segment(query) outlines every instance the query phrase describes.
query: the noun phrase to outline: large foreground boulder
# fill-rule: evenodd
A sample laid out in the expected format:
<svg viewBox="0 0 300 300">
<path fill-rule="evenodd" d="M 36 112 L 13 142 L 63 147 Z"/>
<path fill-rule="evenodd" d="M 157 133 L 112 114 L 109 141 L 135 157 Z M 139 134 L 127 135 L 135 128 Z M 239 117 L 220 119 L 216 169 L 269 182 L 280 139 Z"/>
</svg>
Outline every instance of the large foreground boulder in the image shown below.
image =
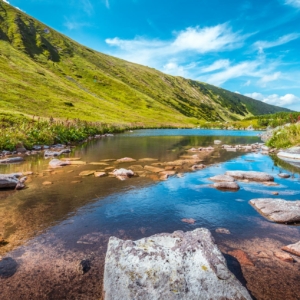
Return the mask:
<svg viewBox="0 0 300 300">
<path fill-rule="evenodd" d="M 202 228 L 188 232 L 176 231 L 172 234 L 166 233 L 156 235 L 136 241 L 129 240 L 125 241 L 114 237 L 110 238 L 105 262 L 104 281 L 104 300 L 122 300 L 137 299 L 141 300 L 176 299 L 180 300 L 219 299 L 251 299 L 248 292 L 228 269 L 224 258 L 215 243 L 209 230 Z"/>
<path fill-rule="evenodd" d="M 275 222 L 280 223 L 289 223 L 300 222 L 300 201 L 287 201 L 282 199 L 264 198 L 258 199 L 252 199 L 249 203 L 261 214 L 268 219 Z"/>
<path fill-rule="evenodd" d="M 252 181 L 266 182 L 267 181 L 274 181 L 274 177 L 268 174 L 263 172 L 251 171 L 228 171 L 224 174 L 234 178 L 243 180 L 246 179 Z"/>
</svg>

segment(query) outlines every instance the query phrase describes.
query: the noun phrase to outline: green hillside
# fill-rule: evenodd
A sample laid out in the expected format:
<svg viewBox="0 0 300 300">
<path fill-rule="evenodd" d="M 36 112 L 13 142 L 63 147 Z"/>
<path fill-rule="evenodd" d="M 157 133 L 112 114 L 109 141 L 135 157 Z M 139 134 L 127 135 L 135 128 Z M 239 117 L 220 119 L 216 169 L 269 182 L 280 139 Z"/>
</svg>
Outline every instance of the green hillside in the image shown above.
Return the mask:
<svg viewBox="0 0 300 300">
<path fill-rule="evenodd" d="M 274 113 L 289 110 L 269 105 L 256 100 L 203 83 L 178 77 L 167 75 L 154 69 L 132 63 L 100 53 L 79 44 L 0 0 L 0 112 L 13 113 L 19 112 L 28 115 L 59 118 L 79 118 L 83 120 L 151 126 L 166 124 L 176 126 L 192 124 L 197 124 L 199 120 L 208 120 L 217 121 L 236 120 L 255 115 Z"/>
</svg>

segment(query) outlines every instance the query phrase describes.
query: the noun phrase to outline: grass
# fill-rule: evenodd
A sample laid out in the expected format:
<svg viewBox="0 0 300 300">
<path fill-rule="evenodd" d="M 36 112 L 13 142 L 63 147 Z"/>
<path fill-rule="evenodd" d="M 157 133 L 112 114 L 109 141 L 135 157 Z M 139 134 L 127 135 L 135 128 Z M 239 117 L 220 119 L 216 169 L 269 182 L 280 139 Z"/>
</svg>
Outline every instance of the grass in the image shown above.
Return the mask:
<svg viewBox="0 0 300 300">
<path fill-rule="evenodd" d="M 182 127 L 199 125 L 202 121 L 237 121 L 256 114 L 273 113 L 283 109 L 234 93 L 204 83 L 164 74 L 154 69 L 132 63 L 94 51 L 75 42 L 4 2 L 0 0 L 0 113 L 13 113 L 17 112 L 28 115 L 36 115 L 42 117 L 67 118 L 71 119 L 78 118 L 85 121 L 107 123 L 112 124 L 117 123 L 123 126 L 155 127 L 166 126 Z"/>
<path fill-rule="evenodd" d="M 271 138 L 267 143 L 268 146 L 276 148 L 287 148 L 293 146 L 300 146 L 300 123 L 295 123 L 297 124 L 291 124 L 290 126 L 286 126 L 280 129 L 276 130 Z"/>
</svg>

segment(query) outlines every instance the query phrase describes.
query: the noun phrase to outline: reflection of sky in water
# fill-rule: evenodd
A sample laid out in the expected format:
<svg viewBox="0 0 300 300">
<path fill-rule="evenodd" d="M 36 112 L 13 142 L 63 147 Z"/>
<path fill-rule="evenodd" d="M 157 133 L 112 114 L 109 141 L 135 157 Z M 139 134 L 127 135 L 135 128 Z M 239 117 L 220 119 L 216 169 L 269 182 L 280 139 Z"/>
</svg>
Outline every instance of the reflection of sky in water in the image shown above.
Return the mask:
<svg viewBox="0 0 300 300">
<path fill-rule="evenodd" d="M 250 199 L 263 197 L 278 198 L 281 194 L 285 200 L 298 200 L 299 188 L 299 174 L 296 178 L 284 179 L 278 178 L 279 168 L 275 167 L 271 157 L 249 153 L 227 162 L 199 171 L 185 174 L 183 178 L 173 177 L 166 181 L 142 188 L 129 190 L 121 194 L 115 194 L 99 200 L 92 205 L 81 209 L 79 215 L 73 218 L 78 226 L 83 226 L 82 222 L 96 230 L 111 232 L 121 229 L 128 230 L 135 228 L 149 228 L 148 234 L 152 234 L 166 231 L 171 232 L 175 230 L 188 230 L 198 227 L 205 227 L 213 230 L 219 227 L 225 227 L 238 234 L 252 234 L 258 232 L 260 225 L 253 222 L 253 218 L 264 220 L 248 203 Z M 223 174 L 227 170 L 245 170 L 264 171 L 274 176 L 279 186 L 268 187 L 258 183 L 246 183 L 240 182 L 241 189 L 236 192 L 225 192 L 214 189 L 210 186 L 212 182 L 207 178 L 219 174 Z M 181 218 L 193 218 L 197 222 L 193 225 L 181 223 Z M 270 195 L 273 190 L 279 192 L 279 196 Z M 255 162 L 246 162 L 253 159 Z"/>
</svg>

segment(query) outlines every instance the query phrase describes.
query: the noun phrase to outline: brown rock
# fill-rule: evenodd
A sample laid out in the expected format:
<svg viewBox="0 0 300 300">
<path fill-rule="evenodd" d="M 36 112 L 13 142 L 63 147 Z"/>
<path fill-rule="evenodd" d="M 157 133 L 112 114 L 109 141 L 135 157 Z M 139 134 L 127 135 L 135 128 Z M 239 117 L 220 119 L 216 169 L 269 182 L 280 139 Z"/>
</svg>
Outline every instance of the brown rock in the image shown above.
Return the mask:
<svg viewBox="0 0 300 300">
<path fill-rule="evenodd" d="M 213 188 L 214 187 L 218 189 L 225 190 L 238 190 L 240 189 L 239 185 L 235 182 L 216 182 L 213 184 Z"/>
<path fill-rule="evenodd" d="M 94 174 L 95 172 L 95 170 L 85 170 L 87 171 L 83 171 L 78 175 L 81 176 L 89 176 Z"/>
<path fill-rule="evenodd" d="M 164 169 L 152 166 L 147 165 L 143 167 L 145 168 L 144 169 L 155 173 L 159 173 L 165 171 Z"/>
<path fill-rule="evenodd" d="M 293 262 L 294 260 L 292 256 L 286 253 L 280 251 L 276 251 L 275 253 L 274 251 L 274 256 L 283 261 L 289 262 Z"/>
<path fill-rule="evenodd" d="M 165 175 L 172 176 L 176 174 L 176 171 L 163 171 L 158 174 L 163 175 Z"/>
<path fill-rule="evenodd" d="M 107 175 L 106 172 L 95 172 L 94 175 L 96 177 L 103 177 Z"/>
<path fill-rule="evenodd" d="M 228 254 L 236 258 L 242 266 L 255 266 L 254 264 L 249 257 L 248 254 L 243 251 L 238 249 L 238 250 L 229 251 Z"/>
<path fill-rule="evenodd" d="M 141 162 L 147 162 L 156 161 L 159 159 L 151 158 L 143 158 L 138 160 Z"/>
<path fill-rule="evenodd" d="M 88 164 L 92 165 L 96 165 L 106 166 L 110 165 L 104 162 L 92 162 Z"/>
<path fill-rule="evenodd" d="M 87 163 L 83 161 L 68 161 L 70 165 L 86 165 Z"/>
<path fill-rule="evenodd" d="M 173 166 L 166 166 L 165 169 L 166 171 L 170 171 L 175 169 L 175 167 Z"/>
<path fill-rule="evenodd" d="M 279 195 L 279 193 L 277 192 L 272 192 L 273 195 Z"/>
<path fill-rule="evenodd" d="M 74 157 L 72 158 L 61 158 L 62 161 L 77 161 L 81 159 L 82 158 Z"/>
</svg>

